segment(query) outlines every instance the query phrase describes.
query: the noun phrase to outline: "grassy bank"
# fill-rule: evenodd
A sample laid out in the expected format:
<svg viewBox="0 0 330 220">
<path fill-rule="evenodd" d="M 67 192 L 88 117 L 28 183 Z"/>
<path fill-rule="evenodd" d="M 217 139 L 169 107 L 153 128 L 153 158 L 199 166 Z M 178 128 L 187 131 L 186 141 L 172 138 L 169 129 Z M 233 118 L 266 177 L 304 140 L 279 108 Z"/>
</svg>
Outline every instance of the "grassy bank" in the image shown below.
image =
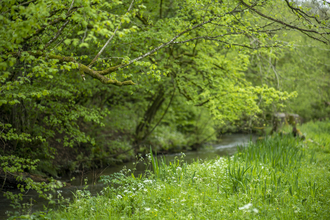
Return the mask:
<svg viewBox="0 0 330 220">
<path fill-rule="evenodd" d="M 330 219 L 330 121 L 304 124 L 300 129 L 308 137 L 304 142 L 292 137 L 282 137 L 278 136 L 266 139 L 242 149 L 232 157 L 202 162 L 198 161 L 189 165 L 184 164 L 179 157 L 173 164 L 157 161 L 151 154 L 148 161 L 141 161 L 148 163 L 154 172 L 148 171 L 143 175 L 135 176 L 129 169 L 111 176 L 104 176 L 102 180 L 108 185 L 99 196 L 91 197 L 87 191 L 78 191 L 72 204 L 57 211 L 51 211 L 46 214 L 34 214 L 29 218 L 58 219 Z"/>
</svg>

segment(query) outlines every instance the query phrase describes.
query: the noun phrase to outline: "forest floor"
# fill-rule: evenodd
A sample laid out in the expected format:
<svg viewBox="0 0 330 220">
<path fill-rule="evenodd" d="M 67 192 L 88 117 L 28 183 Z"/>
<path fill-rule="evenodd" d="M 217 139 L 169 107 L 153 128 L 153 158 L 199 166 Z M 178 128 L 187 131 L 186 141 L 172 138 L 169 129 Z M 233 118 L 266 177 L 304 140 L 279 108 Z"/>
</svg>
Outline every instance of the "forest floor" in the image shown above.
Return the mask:
<svg viewBox="0 0 330 220">
<path fill-rule="evenodd" d="M 273 136 L 249 145 L 245 148 L 240 148 L 234 156 L 205 161 L 197 161 L 188 165 L 183 162 L 184 155 L 169 163 L 158 159 L 151 154 L 145 159 L 141 158 L 141 163 L 147 163 L 150 167 L 143 175 L 135 176 L 133 170 L 124 170 L 110 176 L 103 176 L 102 181 L 107 185 L 98 196 L 91 196 L 87 190 L 81 190 L 76 192 L 74 201 L 68 205 L 63 206 L 58 210 L 51 210 L 23 216 L 32 219 L 330 219 L 330 121 L 303 124 L 299 129 L 306 137 L 305 141 L 289 136 Z"/>
</svg>

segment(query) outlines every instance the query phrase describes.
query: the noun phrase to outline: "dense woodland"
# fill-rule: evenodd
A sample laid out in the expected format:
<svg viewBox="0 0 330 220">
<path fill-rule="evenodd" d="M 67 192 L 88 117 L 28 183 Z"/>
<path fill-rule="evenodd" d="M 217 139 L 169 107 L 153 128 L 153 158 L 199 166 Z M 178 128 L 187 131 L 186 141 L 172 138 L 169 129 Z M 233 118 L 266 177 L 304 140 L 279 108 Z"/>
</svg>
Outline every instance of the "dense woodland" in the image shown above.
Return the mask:
<svg viewBox="0 0 330 220">
<path fill-rule="evenodd" d="M 0 151 L 2 169 L 13 169 L 15 163 L 33 165 L 30 161 L 38 159 L 36 173 L 57 177 L 63 173 L 93 167 L 99 167 L 133 159 L 138 153 L 143 155 L 151 149 L 160 152 L 180 152 L 186 150 L 196 150 L 208 143 L 216 142 L 225 132 L 257 132 L 273 124 L 274 113 L 282 112 L 299 114 L 304 121 L 322 120 L 330 116 L 330 5 L 329 1 L 255 0 L 251 1 L 239 0 L 112 0 L 30 0 L 1 0 L 0 7 Z"/>
</svg>

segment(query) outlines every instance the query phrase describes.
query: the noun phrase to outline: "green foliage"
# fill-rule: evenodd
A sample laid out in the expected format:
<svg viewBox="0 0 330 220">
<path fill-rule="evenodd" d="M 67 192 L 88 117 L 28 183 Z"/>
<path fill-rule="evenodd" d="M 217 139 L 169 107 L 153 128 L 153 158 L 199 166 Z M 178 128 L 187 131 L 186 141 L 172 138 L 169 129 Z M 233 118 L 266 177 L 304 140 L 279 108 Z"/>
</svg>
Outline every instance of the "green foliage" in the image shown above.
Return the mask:
<svg viewBox="0 0 330 220">
<path fill-rule="evenodd" d="M 247 72 L 248 79 L 255 85 L 261 85 L 266 84 L 282 91 L 292 92 L 297 91 L 297 98 L 288 100 L 287 107 L 283 110 L 289 113 L 294 113 L 298 114 L 306 121 L 313 119 L 317 119 L 329 117 L 330 109 L 328 102 L 329 98 L 329 67 L 327 63 L 327 59 L 330 50 L 329 46 L 312 40 L 295 32 L 286 32 L 282 31 L 283 35 L 289 35 L 292 42 L 291 49 L 275 49 L 268 53 L 264 53 L 258 52 L 251 57 L 253 63 Z M 282 111 L 274 108 L 269 111 Z M 281 40 L 286 40 L 282 35 Z"/>
<path fill-rule="evenodd" d="M 246 7 L 236 11 L 236 2 L 229 1 L 210 4 L 207 8 L 208 0 L 199 3 L 177 1 L 172 4 L 161 2 L 161 11 L 153 1 L 114 1 L 110 3 L 106 1 L 83 1 L 45 2 L 40 0 L 26 3 L 15 1 L 2 1 L 0 59 L 3 72 L 1 76 L 2 115 L 6 115 L 0 124 L 5 128 L 0 137 L 4 141 L 16 151 L 18 146 L 24 152 L 33 146 L 40 145 L 47 150 L 39 152 L 35 156 L 56 151 L 53 143 L 54 139 L 62 146 L 74 146 L 81 143 L 95 144 L 95 140 L 83 127 L 84 122 L 92 122 L 102 126 L 102 119 L 109 113 L 103 103 L 110 98 L 111 88 L 100 86 L 93 78 L 104 83 L 119 84 L 133 80 L 152 92 L 154 81 L 165 80 L 169 77 L 179 93 L 187 99 L 189 105 L 204 105 L 219 124 L 239 119 L 243 115 L 253 115 L 261 111 L 260 102 L 267 106 L 271 104 L 280 104 L 293 95 L 283 92 L 279 92 L 267 87 L 253 87 L 245 81 L 243 72 L 248 69 L 251 50 L 247 47 L 249 40 L 245 34 L 255 34 L 262 44 L 273 43 L 266 40 L 269 36 L 258 28 L 251 20 L 262 20 L 251 15 Z M 105 44 L 108 49 L 100 56 L 95 56 Z M 208 21 L 204 24 L 200 24 L 204 28 L 197 28 L 196 23 L 200 23 L 202 18 Z M 119 45 L 130 45 L 126 49 Z M 263 52 L 268 48 L 259 47 Z M 141 60 L 148 55 L 149 60 Z M 241 19 L 238 24 L 235 19 Z M 93 100 L 100 95 L 99 100 Z"/>
<path fill-rule="evenodd" d="M 188 140 L 187 136 L 186 136 L 180 132 L 177 131 L 168 126 L 159 126 L 145 144 L 146 148 L 148 146 L 153 146 L 154 151 L 155 149 L 164 150 L 179 151 L 188 147 Z"/>
<path fill-rule="evenodd" d="M 27 203 L 20 203 L 23 201 L 23 197 L 29 190 L 34 190 L 38 193 L 39 197 L 46 199 L 51 201 L 52 197 L 50 193 L 55 192 L 55 189 L 60 188 L 64 186 L 62 182 L 50 178 L 48 183 L 46 182 L 35 182 L 30 178 L 25 176 L 23 172 L 28 170 L 32 171 L 36 169 L 39 160 L 33 160 L 16 157 L 17 156 L 0 156 L 1 170 L 1 174 L 4 173 L 3 181 L 1 185 L 1 192 L 6 198 L 11 200 L 11 205 L 17 210 L 14 215 L 30 212 L 33 204 L 32 200 Z M 21 192 L 19 193 L 14 193 L 10 191 L 3 191 L 4 187 L 8 179 L 14 179 L 14 181 L 17 185 L 17 189 Z"/>
</svg>

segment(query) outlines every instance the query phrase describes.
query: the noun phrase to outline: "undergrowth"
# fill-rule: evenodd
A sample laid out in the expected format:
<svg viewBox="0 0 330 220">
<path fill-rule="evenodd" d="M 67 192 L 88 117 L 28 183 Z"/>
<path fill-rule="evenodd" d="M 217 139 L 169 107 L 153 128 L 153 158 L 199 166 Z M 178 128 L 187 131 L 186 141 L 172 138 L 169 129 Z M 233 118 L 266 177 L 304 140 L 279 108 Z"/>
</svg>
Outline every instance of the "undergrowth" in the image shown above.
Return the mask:
<svg viewBox="0 0 330 220">
<path fill-rule="evenodd" d="M 73 203 L 58 210 L 45 213 L 36 213 L 26 217 L 45 219 L 330 219 L 330 156 L 329 152 L 330 146 L 330 121 L 325 122 L 309 123 L 300 128 L 307 136 L 306 140 L 302 141 L 290 136 L 276 136 L 270 137 L 256 143 L 250 143 L 248 147 L 239 147 L 238 151 L 234 156 L 206 161 L 197 161 L 188 165 L 184 163 L 183 156 L 170 162 L 154 156 L 151 152 L 145 160 L 140 161 L 150 166 L 144 174 L 134 175 L 134 170 L 124 170 L 109 176 L 103 176 L 101 181 L 107 185 L 98 196 L 91 197 L 88 191 L 77 191 Z"/>
</svg>

